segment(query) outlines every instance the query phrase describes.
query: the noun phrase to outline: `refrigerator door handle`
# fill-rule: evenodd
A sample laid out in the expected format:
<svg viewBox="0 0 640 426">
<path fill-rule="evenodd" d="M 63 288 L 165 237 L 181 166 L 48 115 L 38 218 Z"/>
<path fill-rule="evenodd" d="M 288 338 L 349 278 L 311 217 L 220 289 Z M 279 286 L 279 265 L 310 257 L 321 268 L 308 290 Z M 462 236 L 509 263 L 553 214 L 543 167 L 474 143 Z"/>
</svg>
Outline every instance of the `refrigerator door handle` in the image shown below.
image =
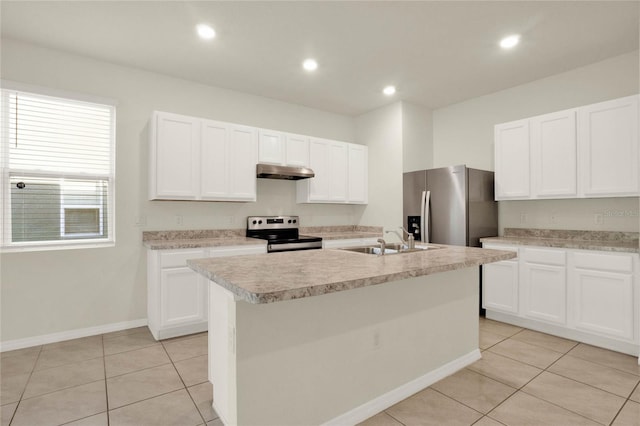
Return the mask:
<svg viewBox="0 0 640 426">
<path fill-rule="evenodd" d="M 430 191 L 422 191 L 421 210 L 421 222 L 420 227 L 421 225 L 422 242 L 427 243 L 429 242 L 429 231 L 428 227 L 429 223 L 429 211 L 430 195 Z"/>
</svg>

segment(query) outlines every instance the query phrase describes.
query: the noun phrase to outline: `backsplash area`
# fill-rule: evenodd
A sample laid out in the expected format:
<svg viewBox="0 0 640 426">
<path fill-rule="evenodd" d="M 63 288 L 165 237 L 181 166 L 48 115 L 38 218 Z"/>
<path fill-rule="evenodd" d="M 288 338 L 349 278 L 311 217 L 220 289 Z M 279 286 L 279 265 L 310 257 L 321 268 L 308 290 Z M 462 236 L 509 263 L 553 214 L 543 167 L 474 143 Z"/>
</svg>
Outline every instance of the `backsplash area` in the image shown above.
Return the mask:
<svg viewBox="0 0 640 426">
<path fill-rule="evenodd" d="M 505 228 L 568 229 L 574 230 L 638 232 L 640 228 L 640 198 L 636 197 L 619 198 L 543 200 L 509 201 L 499 201 L 499 234 L 503 235 Z"/>
</svg>

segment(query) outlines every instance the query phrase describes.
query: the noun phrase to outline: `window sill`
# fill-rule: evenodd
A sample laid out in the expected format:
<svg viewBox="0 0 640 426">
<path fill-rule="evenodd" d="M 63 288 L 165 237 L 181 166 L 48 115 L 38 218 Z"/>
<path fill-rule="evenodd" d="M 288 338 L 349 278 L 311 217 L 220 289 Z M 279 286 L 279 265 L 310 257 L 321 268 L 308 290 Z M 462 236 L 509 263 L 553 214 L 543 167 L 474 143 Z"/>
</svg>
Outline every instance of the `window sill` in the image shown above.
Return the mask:
<svg viewBox="0 0 640 426">
<path fill-rule="evenodd" d="M 24 243 L 8 245 L 9 246 L 0 247 L 0 253 L 19 253 L 24 252 L 47 251 L 69 250 L 76 249 L 86 249 L 115 247 L 115 240 L 110 240 L 108 241 L 92 241 L 72 242 L 63 243 L 57 242 L 48 244 L 39 242 L 37 243 L 26 244 Z"/>
</svg>

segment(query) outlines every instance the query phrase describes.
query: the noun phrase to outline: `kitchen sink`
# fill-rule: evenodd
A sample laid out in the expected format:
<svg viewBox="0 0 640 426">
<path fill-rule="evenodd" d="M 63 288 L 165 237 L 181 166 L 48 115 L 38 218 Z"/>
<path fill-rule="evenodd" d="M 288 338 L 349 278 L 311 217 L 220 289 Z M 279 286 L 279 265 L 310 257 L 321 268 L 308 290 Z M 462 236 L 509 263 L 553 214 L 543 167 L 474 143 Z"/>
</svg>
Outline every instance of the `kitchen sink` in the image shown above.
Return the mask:
<svg viewBox="0 0 640 426">
<path fill-rule="evenodd" d="M 442 247 L 430 246 L 417 246 L 411 250 L 408 246 L 404 244 L 398 243 L 391 243 L 386 245 L 384 255 L 400 254 L 405 253 L 419 252 L 425 250 L 439 249 Z M 380 245 L 376 245 L 372 246 L 350 247 L 345 248 L 341 248 L 341 250 L 349 251 L 359 253 L 381 255 L 381 250 Z"/>
</svg>

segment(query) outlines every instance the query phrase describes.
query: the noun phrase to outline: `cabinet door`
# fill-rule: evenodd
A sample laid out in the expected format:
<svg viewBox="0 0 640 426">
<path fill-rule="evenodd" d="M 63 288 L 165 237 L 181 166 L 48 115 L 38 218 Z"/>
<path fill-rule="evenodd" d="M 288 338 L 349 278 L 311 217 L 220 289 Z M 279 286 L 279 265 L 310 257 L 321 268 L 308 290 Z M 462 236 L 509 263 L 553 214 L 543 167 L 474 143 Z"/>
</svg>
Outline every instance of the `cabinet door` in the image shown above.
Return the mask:
<svg viewBox="0 0 640 426">
<path fill-rule="evenodd" d="M 482 284 L 483 300 L 483 308 L 503 312 L 517 314 L 519 310 L 518 305 L 518 263 L 515 261 L 501 261 L 495 263 L 487 264 L 482 266 L 483 280 Z"/>
<path fill-rule="evenodd" d="M 199 169 L 198 165 L 200 130 L 200 119 L 167 113 L 155 113 L 155 128 L 151 133 L 150 195 L 150 199 L 196 199 L 199 191 L 198 184 Z"/>
<path fill-rule="evenodd" d="M 572 197 L 577 197 L 577 162 L 576 127 L 576 110 L 569 110 L 532 118 L 529 123 L 531 134 L 531 172 L 533 188 L 533 197 L 537 198 Z"/>
<path fill-rule="evenodd" d="M 230 128 L 228 144 L 229 154 L 229 199 L 241 201 L 256 201 L 256 174 L 257 152 L 257 132 L 255 128 L 247 127 L 243 126 L 231 125 Z"/>
<path fill-rule="evenodd" d="M 528 119 L 514 122 L 495 125 L 495 194 L 496 200 L 515 199 L 527 199 L 530 195 L 530 173 L 529 130 Z"/>
<path fill-rule="evenodd" d="M 574 288 L 575 306 L 575 324 L 577 328 L 606 336 L 634 340 L 634 329 L 633 324 L 634 312 L 633 285 L 632 274 L 593 270 L 577 268 L 572 273 L 572 284 Z"/>
<path fill-rule="evenodd" d="M 334 202 L 346 202 L 348 193 L 348 144 L 346 143 L 334 141 L 330 143 L 330 150 L 329 165 L 330 173 L 329 177 L 330 181 L 329 186 L 329 199 Z"/>
<path fill-rule="evenodd" d="M 286 134 L 285 137 L 286 142 L 285 144 L 286 152 L 285 159 L 286 165 L 290 166 L 309 167 L 309 138 L 306 136 L 290 134 Z"/>
<path fill-rule="evenodd" d="M 368 200 L 368 148 L 362 145 L 348 144 L 348 203 L 366 204 Z"/>
<path fill-rule="evenodd" d="M 308 201 L 329 201 L 330 175 L 331 173 L 329 156 L 330 150 L 330 142 L 325 140 L 311 138 L 309 147 L 310 151 L 310 167 L 315 173 L 315 177 L 308 180 L 309 187 L 308 192 Z M 308 184 L 304 181 L 301 181 L 300 184 Z"/>
<path fill-rule="evenodd" d="M 207 322 L 207 289 L 202 280 L 199 279 L 199 275 L 187 266 L 182 267 L 162 268 L 160 276 L 160 292 L 161 316 L 160 327 L 169 327 Z"/>
<path fill-rule="evenodd" d="M 587 106 L 578 109 L 579 149 L 581 181 L 581 196 L 588 197 L 622 196 L 626 195 L 633 196 L 639 194 L 638 107 L 638 96 L 633 96 Z"/>
<path fill-rule="evenodd" d="M 208 120 L 204 120 L 202 127 L 201 150 L 200 166 L 201 172 L 201 197 L 204 199 L 223 199 L 227 197 L 229 192 L 229 166 L 228 159 L 229 155 L 228 148 L 229 128 L 228 124 Z"/>
<path fill-rule="evenodd" d="M 258 162 L 263 163 L 279 165 L 285 165 L 285 141 L 283 135 L 279 132 L 263 129 L 259 129 L 259 145 L 258 149 L 259 155 Z"/>
<path fill-rule="evenodd" d="M 566 278 L 566 268 L 563 266 L 540 264 L 523 261 L 520 277 L 522 292 L 521 298 L 524 315 L 535 319 L 539 319 L 562 325 L 566 324 L 566 303 L 567 299 Z"/>
</svg>

